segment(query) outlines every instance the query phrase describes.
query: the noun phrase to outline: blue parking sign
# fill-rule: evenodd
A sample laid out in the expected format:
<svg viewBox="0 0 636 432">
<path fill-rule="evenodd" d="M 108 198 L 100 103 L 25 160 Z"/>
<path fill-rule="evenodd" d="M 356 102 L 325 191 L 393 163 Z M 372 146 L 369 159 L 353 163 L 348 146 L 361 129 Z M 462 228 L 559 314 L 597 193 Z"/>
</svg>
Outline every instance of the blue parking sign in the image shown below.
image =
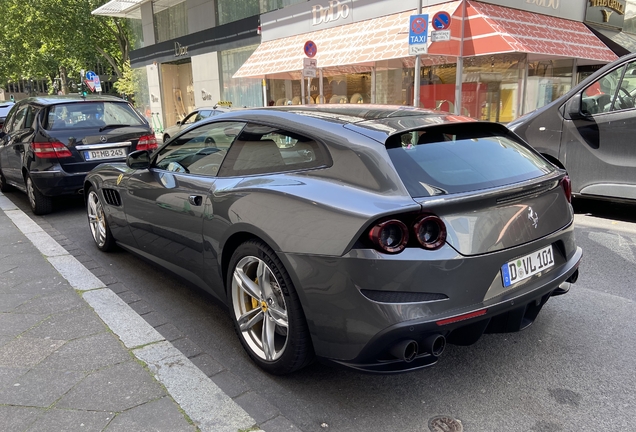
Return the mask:
<svg viewBox="0 0 636 432">
<path fill-rule="evenodd" d="M 427 44 L 428 28 L 428 14 L 421 15 L 410 15 L 409 40 L 409 45 L 418 44 Z"/>
</svg>

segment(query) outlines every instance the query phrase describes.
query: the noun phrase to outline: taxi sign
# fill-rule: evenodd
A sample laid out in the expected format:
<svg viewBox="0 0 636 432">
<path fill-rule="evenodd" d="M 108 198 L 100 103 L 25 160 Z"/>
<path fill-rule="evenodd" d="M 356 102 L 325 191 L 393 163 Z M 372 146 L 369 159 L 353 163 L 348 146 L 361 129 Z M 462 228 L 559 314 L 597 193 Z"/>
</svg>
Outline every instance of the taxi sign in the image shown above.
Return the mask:
<svg viewBox="0 0 636 432">
<path fill-rule="evenodd" d="M 410 15 L 409 38 L 409 55 L 415 55 L 427 53 L 428 31 L 428 14 L 421 15 Z"/>
</svg>

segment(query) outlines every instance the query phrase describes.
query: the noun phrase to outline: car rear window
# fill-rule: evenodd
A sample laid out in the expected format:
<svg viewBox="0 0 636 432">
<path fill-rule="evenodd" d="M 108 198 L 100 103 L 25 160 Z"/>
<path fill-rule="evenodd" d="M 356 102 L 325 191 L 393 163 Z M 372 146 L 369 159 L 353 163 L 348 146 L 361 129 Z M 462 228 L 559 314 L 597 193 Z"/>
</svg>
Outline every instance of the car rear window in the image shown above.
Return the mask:
<svg viewBox="0 0 636 432">
<path fill-rule="evenodd" d="M 556 169 L 530 148 L 508 136 L 504 127 L 489 129 L 480 123 L 464 124 L 453 124 L 406 132 L 389 137 L 386 144 L 389 155 L 395 167 L 411 196 L 418 197 L 467 192 L 519 182 L 542 176 Z"/>
<path fill-rule="evenodd" d="M 45 129 L 49 130 L 72 129 L 99 127 L 110 125 L 123 125 L 136 126 L 143 125 L 144 121 L 131 107 L 128 103 L 124 103 L 105 101 L 87 101 L 83 102 L 60 104 L 54 105 L 49 108 Z"/>
</svg>

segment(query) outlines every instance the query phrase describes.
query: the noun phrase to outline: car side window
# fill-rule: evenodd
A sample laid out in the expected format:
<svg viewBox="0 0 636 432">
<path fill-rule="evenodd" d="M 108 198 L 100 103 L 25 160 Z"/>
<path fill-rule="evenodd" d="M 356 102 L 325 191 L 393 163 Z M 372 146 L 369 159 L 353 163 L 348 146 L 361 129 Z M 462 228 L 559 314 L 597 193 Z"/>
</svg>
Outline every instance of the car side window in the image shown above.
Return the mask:
<svg viewBox="0 0 636 432">
<path fill-rule="evenodd" d="M 188 125 L 193 124 L 197 121 L 199 120 L 199 114 L 197 111 L 196 113 L 192 113 L 184 119 L 181 123 L 183 125 Z"/>
<path fill-rule="evenodd" d="M 231 147 L 218 176 L 234 176 L 269 173 L 273 173 L 316 168 L 327 166 L 330 161 L 327 151 L 322 144 L 312 139 L 297 133 L 268 126 L 253 124 L 248 124 Z"/>
<path fill-rule="evenodd" d="M 10 111 L 8 115 L 3 128 L 6 133 L 9 133 L 13 131 L 13 124 L 15 121 L 17 113 L 21 110 L 18 106 L 14 106 Z"/>
<path fill-rule="evenodd" d="M 169 171 L 209 176 L 216 176 L 220 166 L 231 145 L 244 126 L 243 122 L 218 122 L 205 124 L 177 137 L 171 141 L 159 151 L 155 163 L 156 168 Z"/>
<path fill-rule="evenodd" d="M 14 119 L 11 125 L 10 126 L 12 131 L 20 130 L 25 128 L 25 122 L 27 115 L 27 111 L 29 108 L 28 106 L 24 106 L 17 111 Z"/>
<path fill-rule="evenodd" d="M 626 67 L 623 66 L 605 75 L 587 87 L 583 93 L 581 111 L 585 114 L 591 115 L 610 112 L 615 105 L 615 101 L 621 78 Z"/>
<path fill-rule="evenodd" d="M 33 124 L 34 121 L 36 116 L 39 111 L 36 107 L 32 106 L 29 106 L 25 115 L 24 124 L 24 129 L 28 129 L 32 128 Z"/>
</svg>

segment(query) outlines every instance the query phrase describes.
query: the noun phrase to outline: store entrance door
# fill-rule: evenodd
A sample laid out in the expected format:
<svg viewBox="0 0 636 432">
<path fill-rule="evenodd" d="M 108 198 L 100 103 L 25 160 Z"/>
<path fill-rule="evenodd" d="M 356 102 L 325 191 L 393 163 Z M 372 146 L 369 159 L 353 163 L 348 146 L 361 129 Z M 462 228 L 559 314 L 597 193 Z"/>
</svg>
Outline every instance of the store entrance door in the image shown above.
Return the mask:
<svg viewBox="0 0 636 432">
<path fill-rule="evenodd" d="M 181 121 L 195 108 L 193 82 L 192 68 L 190 59 L 185 59 L 180 61 L 161 64 L 161 73 L 162 95 L 165 128 L 175 125 L 177 121 Z"/>
</svg>

